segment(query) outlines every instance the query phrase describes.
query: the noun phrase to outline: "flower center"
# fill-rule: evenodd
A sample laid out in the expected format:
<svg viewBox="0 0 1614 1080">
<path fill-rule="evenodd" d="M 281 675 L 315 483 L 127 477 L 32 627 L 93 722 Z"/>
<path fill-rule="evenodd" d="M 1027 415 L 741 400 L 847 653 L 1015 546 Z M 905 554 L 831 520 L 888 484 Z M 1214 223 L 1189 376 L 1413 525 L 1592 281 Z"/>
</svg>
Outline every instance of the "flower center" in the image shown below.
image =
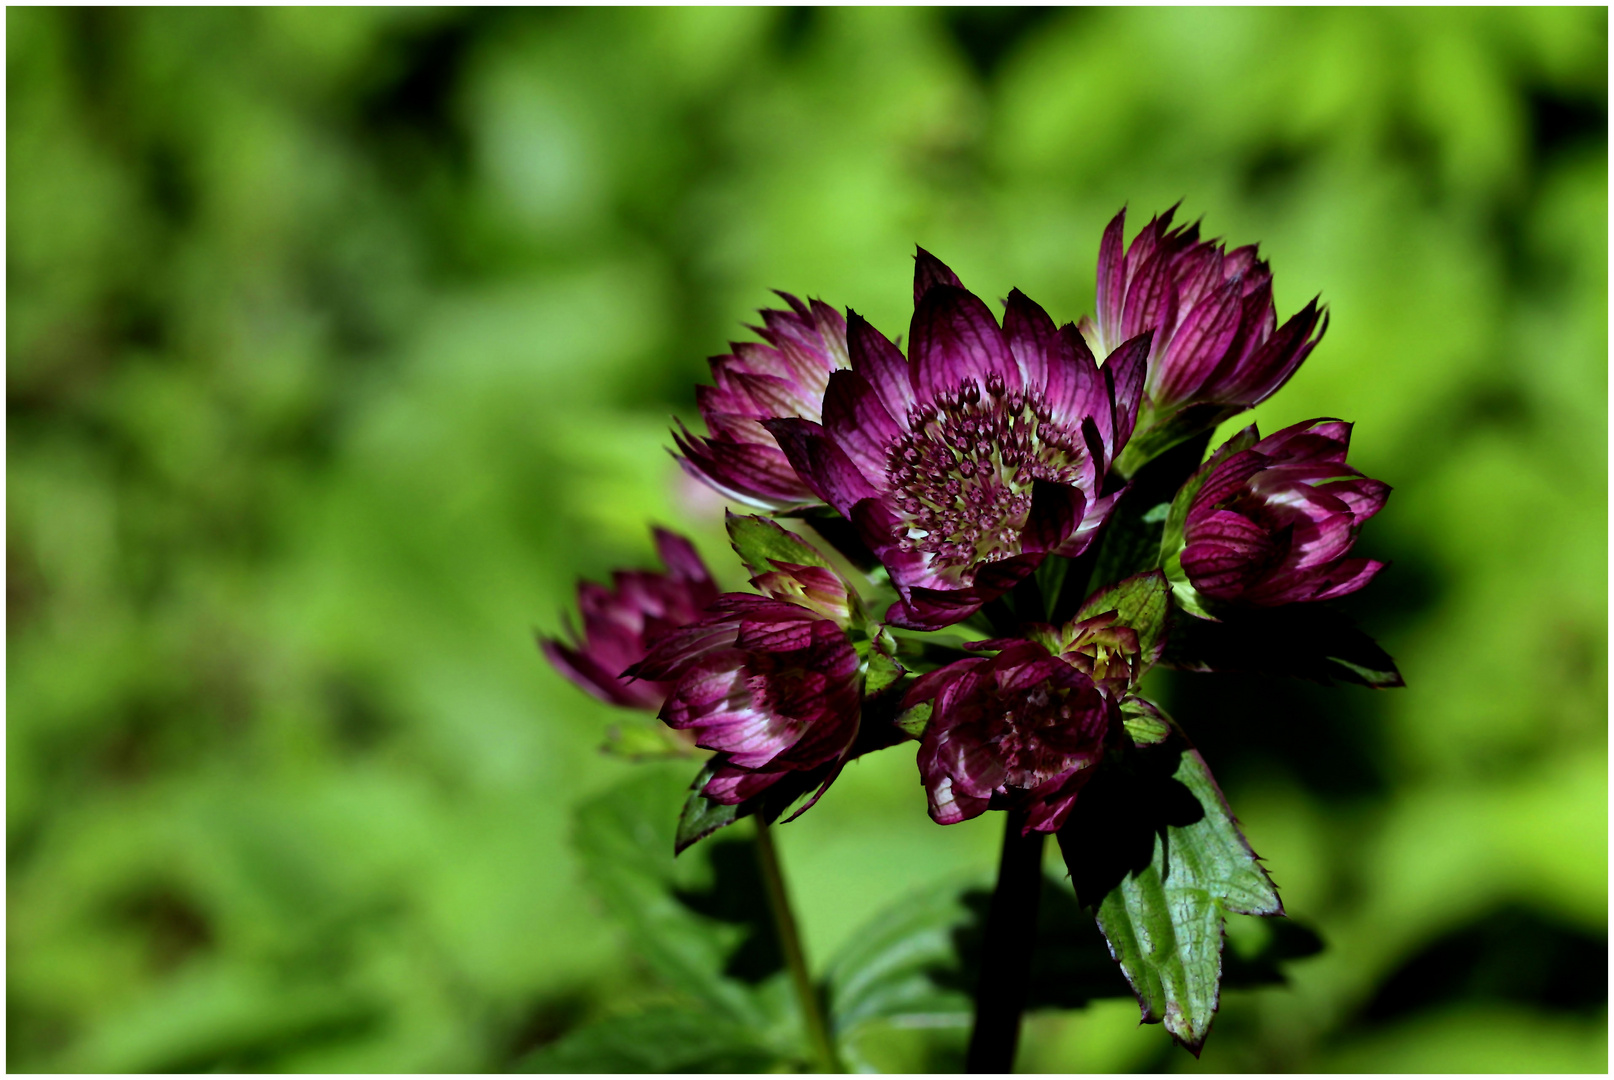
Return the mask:
<svg viewBox="0 0 1614 1080">
<path fill-rule="evenodd" d="M 1093 747 L 1076 705 L 1071 702 L 1072 692 L 1046 683 L 1009 694 L 994 693 L 983 708 L 983 719 L 993 730 L 989 740 L 1007 773 L 1006 786 L 1019 788 L 1031 788 L 1069 769 L 1081 759 L 1091 755 Z"/>
<path fill-rule="evenodd" d="M 905 550 L 929 553 L 934 568 L 960 570 L 1020 554 L 1022 534 L 1032 507 L 1032 482 L 1042 480 L 1077 486 L 1089 453 L 1080 434 L 1052 421 L 1050 410 L 1039 394 L 1007 393 L 1000 376 L 988 376 L 984 395 L 973 380 L 966 380 L 955 393 L 938 395 L 934 402 L 918 405 L 910 415 L 910 430 L 888 447 L 888 477 L 908 529 L 901 543 Z"/>
</svg>

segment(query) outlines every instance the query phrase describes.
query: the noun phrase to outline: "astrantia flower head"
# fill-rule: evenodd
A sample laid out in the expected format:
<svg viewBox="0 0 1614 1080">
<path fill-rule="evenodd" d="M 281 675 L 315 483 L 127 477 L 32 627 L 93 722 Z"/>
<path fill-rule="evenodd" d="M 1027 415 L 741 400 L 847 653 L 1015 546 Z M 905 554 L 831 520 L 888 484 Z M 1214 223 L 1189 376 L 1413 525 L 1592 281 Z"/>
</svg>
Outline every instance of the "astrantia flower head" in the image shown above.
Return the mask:
<svg viewBox="0 0 1614 1080">
<path fill-rule="evenodd" d="M 779 293 L 792 310 L 762 310 L 763 327 L 752 327 L 767 343 L 732 343 L 733 352 L 710 360 L 714 385 L 697 387 L 697 403 L 709 429 L 709 438 L 696 437 L 682 427 L 673 437 L 684 456 L 678 460 L 685 470 L 726 496 L 761 509 L 782 510 L 820 502 L 800 480 L 761 421 L 792 416 L 818 421 L 825 387 L 831 372 L 847 366 L 846 322 L 838 312 L 816 299 L 808 305 L 788 293 Z"/>
<path fill-rule="evenodd" d="M 1252 245 L 1229 252 L 1214 241 L 1198 241 L 1198 224 L 1171 228 L 1172 209 L 1149 222 L 1123 253 L 1125 209 L 1106 228 L 1099 253 L 1095 319 L 1082 321 L 1081 328 L 1095 350 L 1102 352 L 1148 329 L 1156 331 L 1148 361 L 1146 391 L 1151 417 L 1162 417 L 1188 404 L 1218 404 L 1238 411 L 1266 399 L 1288 380 L 1319 340 L 1326 321 L 1314 299 L 1279 329 L 1273 300 L 1271 271 Z"/>
<path fill-rule="evenodd" d="M 887 621 L 913 629 L 933 629 L 962 620 L 1024 578 L 1048 554 L 1076 555 L 1086 548 L 1120 493 L 1108 467 L 1131 434 L 1140 398 L 1148 334 L 1125 343 L 1100 367 L 1074 325 L 1057 328 L 1045 312 L 1017 290 L 1010 293 L 1002 327 L 981 300 L 964 289 L 950 270 L 921 249 L 916 269 L 915 302 L 908 358 L 866 321 L 848 312 L 849 369 L 829 376 L 821 424 L 800 417 L 765 422 L 808 488 L 852 522 L 861 538 L 886 567 L 901 598 Z"/>
<path fill-rule="evenodd" d="M 708 799 L 734 805 L 759 794 L 789 774 L 838 763 L 850 748 L 859 728 L 862 695 L 860 657 L 848 633 L 862 619 L 854 592 L 808 545 L 773 524 L 753 518 L 742 520 L 777 533 L 803 558 L 799 563 L 776 558 L 751 580 L 766 596 L 732 593 L 721 596 L 697 622 L 662 636 L 631 675 L 673 684 L 660 716 L 672 728 L 693 732 L 697 745 L 724 754 L 723 762 L 703 791 Z"/>
<path fill-rule="evenodd" d="M 1182 549 L 1166 566 L 1179 590 L 1184 581 L 1202 596 L 1218 601 L 1268 606 L 1335 598 L 1363 588 L 1385 565 L 1377 561 L 1347 557 L 1364 522 L 1383 508 L 1391 488 L 1345 464 L 1351 424 L 1324 418 L 1297 424 L 1259 441 L 1254 425 L 1219 449 L 1184 490 L 1193 491 L 1182 525 Z"/>
<path fill-rule="evenodd" d="M 584 581 L 578 588 L 578 605 L 585 625 L 581 636 L 572 630 L 570 646 L 559 639 L 540 638 L 540 647 L 556 669 L 587 692 L 611 704 L 654 711 L 662 705 L 669 687 L 661 682 L 623 679 L 621 673 L 644 658 L 650 645 L 671 630 L 693 622 L 720 593 L 692 544 L 682 537 L 660 528 L 654 530 L 655 543 L 667 572 L 626 571 L 614 573 L 612 588 Z"/>
<path fill-rule="evenodd" d="M 959 661 L 919 679 L 907 694 L 909 708 L 931 701 L 933 710 L 921 740 L 918 763 L 932 818 L 942 824 L 957 823 L 992 809 L 1013 809 L 1026 813 L 1026 831 L 1054 832 L 1060 828 L 1103 752 L 1103 743 L 1117 706 L 1086 675 L 1037 644 L 1020 640 L 993 657 Z"/>
</svg>

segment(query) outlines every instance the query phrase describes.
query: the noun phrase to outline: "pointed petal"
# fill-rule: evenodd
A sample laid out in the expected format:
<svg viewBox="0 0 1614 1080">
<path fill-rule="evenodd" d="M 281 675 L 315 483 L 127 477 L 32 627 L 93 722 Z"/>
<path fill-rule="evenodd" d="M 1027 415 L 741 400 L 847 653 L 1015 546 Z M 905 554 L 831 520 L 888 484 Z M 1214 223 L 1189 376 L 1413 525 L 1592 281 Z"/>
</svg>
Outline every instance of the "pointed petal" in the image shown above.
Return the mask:
<svg viewBox="0 0 1614 1080">
<path fill-rule="evenodd" d="M 729 498 L 759 508 L 774 510 L 815 503 L 821 500 L 802 480 L 783 454 L 775 448 L 746 443 L 699 439 L 686 431 L 674 432 L 674 441 L 684 456 L 677 459 L 685 471 Z"/>
<path fill-rule="evenodd" d="M 1097 269 L 1096 322 L 1097 339 L 1106 353 L 1111 343 L 1120 341 L 1120 326 L 1126 289 L 1126 267 L 1123 247 L 1125 215 L 1124 206 L 1105 229 L 1100 246 Z"/>
<path fill-rule="evenodd" d="M 1058 332 L 1052 320 L 1042 308 L 1015 288 L 1009 295 L 1004 318 L 1003 331 L 1011 352 L 1021 371 L 1026 391 L 1033 394 L 1043 394 L 1047 384 L 1047 354 Z"/>
<path fill-rule="evenodd" d="M 844 515 L 860 500 L 876 496 L 878 492 L 820 425 L 801 419 L 786 418 L 765 421 L 765 425 L 774 435 L 789 462 L 806 484 L 828 504 Z"/>
<path fill-rule="evenodd" d="M 921 247 L 916 249 L 914 287 L 914 302 L 916 307 L 929 289 L 938 285 L 943 285 L 963 289 L 962 283 L 948 267 Z"/>
<path fill-rule="evenodd" d="M 848 344 L 851 367 L 873 387 L 889 415 L 906 429 L 909 414 L 915 402 L 908 361 L 894 345 L 858 314 L 848 311 Z"/>
<path fill-rule="evenodd" d="M 709 583 L 712 578 L 691 541 L 664 528 L 656 527 L 653 531 L 654 541 L 661 561 L 675 580 L 690 582 Z"/>
<path fill-rule="evenodd" d="M 1126 444 L 1135 426 L 1147 372 L 1147 362 L 1154 333 L 1146 332 L 1120 345 L 1105 361 L 1103 371 L 1110 399 L 1113 403 L 1113 432 L 1108 443 L 1109 459 L 1113 460 Z"/>
<path fill-rule="evenodd" d="M 853 370 L 837 371 L 831 378 L 825 395 L 823 426 L 862 474 L 879 490 L 887 488 L 887 461 L 892 442 L 902 434 L 902 430 L 882 405 L 870 384 Z"/>
<path fill-rule="evenodd" d="M 931 402 L 941 395 L 954 393 L 967 381 L 972 381 L 984 395 L 989 377 L 996 374 L 1012 390 L 1021 388 L 1020 372 L 987 305 L 972 294 L 955 287 L 936 285 L 927 292 L 914 312 L 910 335 L 910 372 L 917 399 Z"/>
<path fill-rule="evenodd" d="M 1084 494 L 1075 486 L 1034 480 L 1032 506 L 1021 540 L 1022 551 L 1038 553 L 1053 552 L 1071 536 L 1083 518 L 1086 502 Z"/>
<path fill-rule="evenodd" d="M 1189 310 L 1171 337 L 1169 345 L 1158 358 L 1160 370 L 1154 396 L 1156 406 L 1163 409 L 1196 396 L 1200 389 L 1217 370 L 1238 333 L 1243 312 L 1243 301 L 1240 282 L 1232 281 L 1220 286 Z"/>
<path fill-rule="evenodd" d="M 1079 434 L 1084 419 L 1091 418 L 1098 424 L 1100 435 L 1106 441 L 1113 440 L 1113 406 L 1107 385 L 1086 342 L 1071 324 L 1065 324 L 1048 355 L 1048 379 L 1046 399 L 1053 420 L 1074 435 Z"/>
</svg>

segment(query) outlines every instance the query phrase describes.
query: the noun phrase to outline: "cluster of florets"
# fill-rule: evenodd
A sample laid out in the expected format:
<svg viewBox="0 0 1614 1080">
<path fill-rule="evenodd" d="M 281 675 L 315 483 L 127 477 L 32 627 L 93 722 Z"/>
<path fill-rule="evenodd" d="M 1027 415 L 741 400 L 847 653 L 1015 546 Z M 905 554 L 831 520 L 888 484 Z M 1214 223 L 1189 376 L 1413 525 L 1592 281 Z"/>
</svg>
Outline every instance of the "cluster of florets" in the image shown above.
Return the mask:
<svg viewBox="0 0 1614 1080">
<path fill-rule="evenodd" d="M 1018 289 L 1007 296 L 1001 321 L 938 260 L 919 250 L 907 354 L 857 314 L 783 295 L 790 309 L 763 311 L 761 337 L 711 361 L 715 385 L 697 392 L 709 434 L 675 433 L 682 468 L 731 500 L 793 523 L 730 514 L 729 532 L 757 593 L 721 593 L 688 543 L 658 531 L 666 573 L 619 573 L 615 589 L 580 587 L 586 632 L 571 645 L 543 644 L 561 673 L 610 703 L 649 710 L 711 754 L 697 796 L 752 812 L 824 791 L 850 757 L 913 737 L 932 818 L 947 825 L 999 808 L 1021 813 L 1025 830 L 1058 831 L 1100 763 L 1135 740 L 1122 716 L 1160 711 L 1137 696 L 1140 679 L 1163 658 L 1173 619 L 1219 620 L 1253 610 L 1326 601 L 1364 587 L 1383 564 L 1348 556 L 1361 525 L 1384 505 L 1389 488 L 1344 463 L 1351 428 L 1338 420 L 1308 420 L 1261 440 L 1252 425 L 1200 462 L 1215 424 L 1269 397 L 1292 376 L 1327 326 L 1315 300 L 1279 327 L 1268 268 L 1250 247 L 1227 253 L 1162 215 L 1125 248 L 1120 214 L 1101 242 L 1095 318 L 1060 326 Z"/>
</svg>

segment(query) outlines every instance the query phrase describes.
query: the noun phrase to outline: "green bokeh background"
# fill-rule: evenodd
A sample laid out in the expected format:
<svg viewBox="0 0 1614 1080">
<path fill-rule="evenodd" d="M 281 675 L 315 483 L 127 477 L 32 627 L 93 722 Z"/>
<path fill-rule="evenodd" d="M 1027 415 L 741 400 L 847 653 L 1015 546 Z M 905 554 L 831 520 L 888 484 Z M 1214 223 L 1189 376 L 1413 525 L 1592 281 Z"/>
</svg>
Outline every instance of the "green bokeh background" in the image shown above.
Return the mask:
<svg viewBox="0 0 1614 1080">
<path fill-rule="evenodd" d="M 720 504 L 685 484 L 667 453 L 669 413 L 696 420 L 690 387 L 776 286 L 856 308 L 890 334 L 905 332 L 916 241 L 988 298 L 1020 286 L 1063 322 L 1090 309 L 1098 234 L 1121 204 L 1140 222 L 1174 202 L 1231 243 L 1261 242 L 1284 316 L 1320 292 L 1333 313 L 1327 338 L 1290 385 L 1255 414 L 1265 429 L 1324 414 L 1357 421 L 1352 460 L 1396 489 L 1358 548 L 1395 564 L 1352 608 L 1401 662 L 1406 691 L 1274 686 L 1215 675 L 1161 679 L 1160 693 L 1204 749 L 1295 916 L 1318 928 L 1329 948 L 1290 967 L 1290 986 L 1232 992 L 1198 1064 L 1122 1000 L 1030 1019 L 1020 1065 L 1036 1070 L 1597 1070 L 1607 1067 L 1606 434 L 1607 278 L 1607 9 L 738 10 L 8 10 L 8 1065 L 12 1070 L 494 1070 L 640 992 L 646 976 L 580 883 L 568 842 L 570 808 L 635 769 L 596 750 L 613 714 L 546 669 L 530 635 L 556 629 L 577 578 L 650 562 L 649 521 L 689 530 L 730 585 L 742 577 L 722 541 Z M 822 963 L 854 926 L 916 884 L 994 863 L 997 823 L 930 824 L 908 746 L 859 762 L 811 813 L 778 833 L 812 956 Z"/>
</svg>

